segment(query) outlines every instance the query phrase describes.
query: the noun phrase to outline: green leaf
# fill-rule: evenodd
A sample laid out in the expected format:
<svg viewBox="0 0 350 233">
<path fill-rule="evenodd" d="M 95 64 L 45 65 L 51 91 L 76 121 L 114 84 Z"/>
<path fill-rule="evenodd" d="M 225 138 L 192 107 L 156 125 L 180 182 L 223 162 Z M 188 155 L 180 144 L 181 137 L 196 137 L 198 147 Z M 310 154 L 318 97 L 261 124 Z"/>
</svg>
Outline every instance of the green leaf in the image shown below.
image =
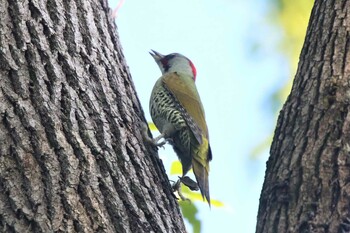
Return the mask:
<svg viewBox="0 0 350 233">
<path fill-rule="evenodd" d="M 152 122 L 148 122 L 149 129 L 152 131 L 157 131 L 158 130 L 154 123 Z"/>
<path fill-rule="evenodd" d="M 251 153 L 251 157 L 254 159 L 258 158 L 265 150 L 269 148 L 272 142 L 273 136 L 274 135 L 271 135 L 267 137 L 266 136 L 265 140 L 264 140 L 256 146 L 253 149 Z"/>
<path fill-rule="evenodd" d="M 182 167 L 181 162 L 177 160 L 178 161 L 174 161 L 171 166 L 170 173 L 170 175 L 181 175 L 182 173 Z"/>
<path fill-rule="evenodd" d="M 179 203 L 183 216 L 191 225 L 193 229 L 193 233 L 200 233 L 201 229 L 201 222 L 196 216 L 197 212 L 198 214 L 198 210 L 197 208 L 192 202 L 186 201 L 180 201 Z"/>
<path fill-rule="evenodd" d="M 198 192 L 191 191 L 188 187 L 182 184 L 181 186 L 181 190 L 185 197 L 186 197 L 191 201 L 197 201 L 206 202 L 203 199 L 202 195 Z M 225 206 L 224 203 L 218 200 L 212 199 L 211 202 L 211 206 L 218 207 L 223 207 Z"/>
</svg>

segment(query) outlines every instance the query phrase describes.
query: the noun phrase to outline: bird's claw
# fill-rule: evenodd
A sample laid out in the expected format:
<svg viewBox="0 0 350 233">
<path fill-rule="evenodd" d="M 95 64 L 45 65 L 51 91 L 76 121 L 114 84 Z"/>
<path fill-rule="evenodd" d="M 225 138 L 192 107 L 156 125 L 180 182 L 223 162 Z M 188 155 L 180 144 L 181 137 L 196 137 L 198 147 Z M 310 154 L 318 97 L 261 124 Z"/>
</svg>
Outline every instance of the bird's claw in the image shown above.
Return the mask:
<svg viewBox="0 0 350 233">
<path fill-rule="evenodd" d="M 179 196 L 182 199 L 180 200 L 187 201 L 191 201 L 183 195 L 181 189 L 181 179 L 180 179 L 172 185 L 172 190 L 173 192 L 177 192 Z"/>
<path fill-rule="evenodd" d="M 163 141 L 159 142 L 158 141 L 163 138 L 164 138 L 163 134 L 160 135 L 153 139 L 148 135 L 148 125 L 146 123 L 142 122 L 140 124 L 142 136 L 145 141 L 150 144 L 156 147 L 164 147 L 164 145 L 171 139 L 164 139 Z"/>
<path fill-rule="evenodd" d="M 154 141 L 153 144 L 155 146 L 164 148 L 164 145 L 167 143 L 171 143 L 173 140 L 170 138 L 165 138 L 167 139 L 163 138 L 165 139 L 161 142 L 157 143 L 155 139 L 152 140 Z"/>
<path fill-rule="evenodd" d="M 187 176 L 182 176 L 184 177 L 179 177 L 179 178 L 172 186 L 172 190 L 173 192 L 177 192 L 182 201 L 189 201 L 191 200 L 187 198 L 182 194 L 181 187 L 181 183 L 182 183 L 187 186 L 187 187 L 193 191 L 195 191 L 199 190 L 198 184 L 189 177 Z"/>
<path fill-rule="evenodd" d="M 153 146 L 160 147 L 164 148 L 164 144 L 165 145 L 167 141 L 165 140 L 164 140 L 160 142 L 158 142 L 154 139 L 153 138 L 151 143 Z"/>
</svg>

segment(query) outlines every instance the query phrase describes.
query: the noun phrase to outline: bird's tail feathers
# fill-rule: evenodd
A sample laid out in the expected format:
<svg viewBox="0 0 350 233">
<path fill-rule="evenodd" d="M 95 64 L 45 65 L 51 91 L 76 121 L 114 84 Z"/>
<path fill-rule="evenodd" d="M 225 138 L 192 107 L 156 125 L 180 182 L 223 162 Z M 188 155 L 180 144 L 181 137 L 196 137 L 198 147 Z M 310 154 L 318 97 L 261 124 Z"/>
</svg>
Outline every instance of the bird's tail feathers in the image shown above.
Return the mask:
<svg viewBox="0 0 350 233">
<path fill-rule="evenodd" d="M 204 139 L 202 144 L 199 148 L 199 149 L 194 157 L 193 155 L 192 165 L 193 171 L 195 175 L 197 182 L 204 200 L 204 196 L 207 201 L 210 207 L 210 205 L 209 182 L 208 176 L 209 174 L 209 162 L 207 158 L 208 158 L 209 148 L 209 144 L 207 139 L 203 138 Z"/>
<path fill-rule="evenodd" d="M 193 169 L 198 185 L 204 200 L 204 198 L 206 199 L 210 206 L 209 182 L 208 177 L 208 170 L 199 163 L 198 161 L 194 160 L 193 163 Z"/>
</svg>

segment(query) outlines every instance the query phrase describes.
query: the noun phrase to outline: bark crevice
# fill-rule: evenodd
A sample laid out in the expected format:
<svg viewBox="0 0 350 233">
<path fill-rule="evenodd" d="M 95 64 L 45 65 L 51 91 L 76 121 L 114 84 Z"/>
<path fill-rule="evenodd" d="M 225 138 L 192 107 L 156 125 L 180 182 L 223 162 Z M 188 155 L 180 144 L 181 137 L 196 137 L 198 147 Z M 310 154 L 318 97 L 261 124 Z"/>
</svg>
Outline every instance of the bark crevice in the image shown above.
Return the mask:
<svg viewBox="0 0 350 233">
<path fill-rule="evenodd" d="M 157 155 L 157 151 L 144 143 L 140 131 L 139 123 L 146 121 L 121 49 L 115 26 L 109 15 L 110 12 L 106 0 L 76 1 L 57 0 L 39 1 L 31 0 L 10 2 L 6 0 L 0 0 L 2 19 L 0 23 L 0 212 L 0 232 L 186 232 L 176 199 L 172 195 L 171 188 L 163 166 Z"/>
</svg>

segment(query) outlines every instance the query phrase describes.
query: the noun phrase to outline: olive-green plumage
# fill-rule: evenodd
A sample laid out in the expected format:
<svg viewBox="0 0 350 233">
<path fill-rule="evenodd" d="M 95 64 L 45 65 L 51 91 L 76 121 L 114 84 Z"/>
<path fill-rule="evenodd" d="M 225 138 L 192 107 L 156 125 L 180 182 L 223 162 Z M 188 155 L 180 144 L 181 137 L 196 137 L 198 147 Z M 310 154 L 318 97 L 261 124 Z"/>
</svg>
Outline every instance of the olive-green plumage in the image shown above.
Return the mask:
<svg viewBox="0 0 350 233">
<path fill-rule="evenodd" d="M 202 195 L 210 205 L 209 184 L 208 180 L 209 168 L 209 162 L 212 157 L 209 142 L 209 138 L 204 111 L 194 80 L 196 76 L 192 76 L 187 72 L 182 72 L 180 68 L 173 72 L 169 68 L 169 72 L 163 72 L 163 76 L 158 79 L 152 91 L 150 102 L 150 112 L 153 120 L 158 129 L 172 145 L 182 164 L 183 176 L 192 168 Z"/>
</svg>

